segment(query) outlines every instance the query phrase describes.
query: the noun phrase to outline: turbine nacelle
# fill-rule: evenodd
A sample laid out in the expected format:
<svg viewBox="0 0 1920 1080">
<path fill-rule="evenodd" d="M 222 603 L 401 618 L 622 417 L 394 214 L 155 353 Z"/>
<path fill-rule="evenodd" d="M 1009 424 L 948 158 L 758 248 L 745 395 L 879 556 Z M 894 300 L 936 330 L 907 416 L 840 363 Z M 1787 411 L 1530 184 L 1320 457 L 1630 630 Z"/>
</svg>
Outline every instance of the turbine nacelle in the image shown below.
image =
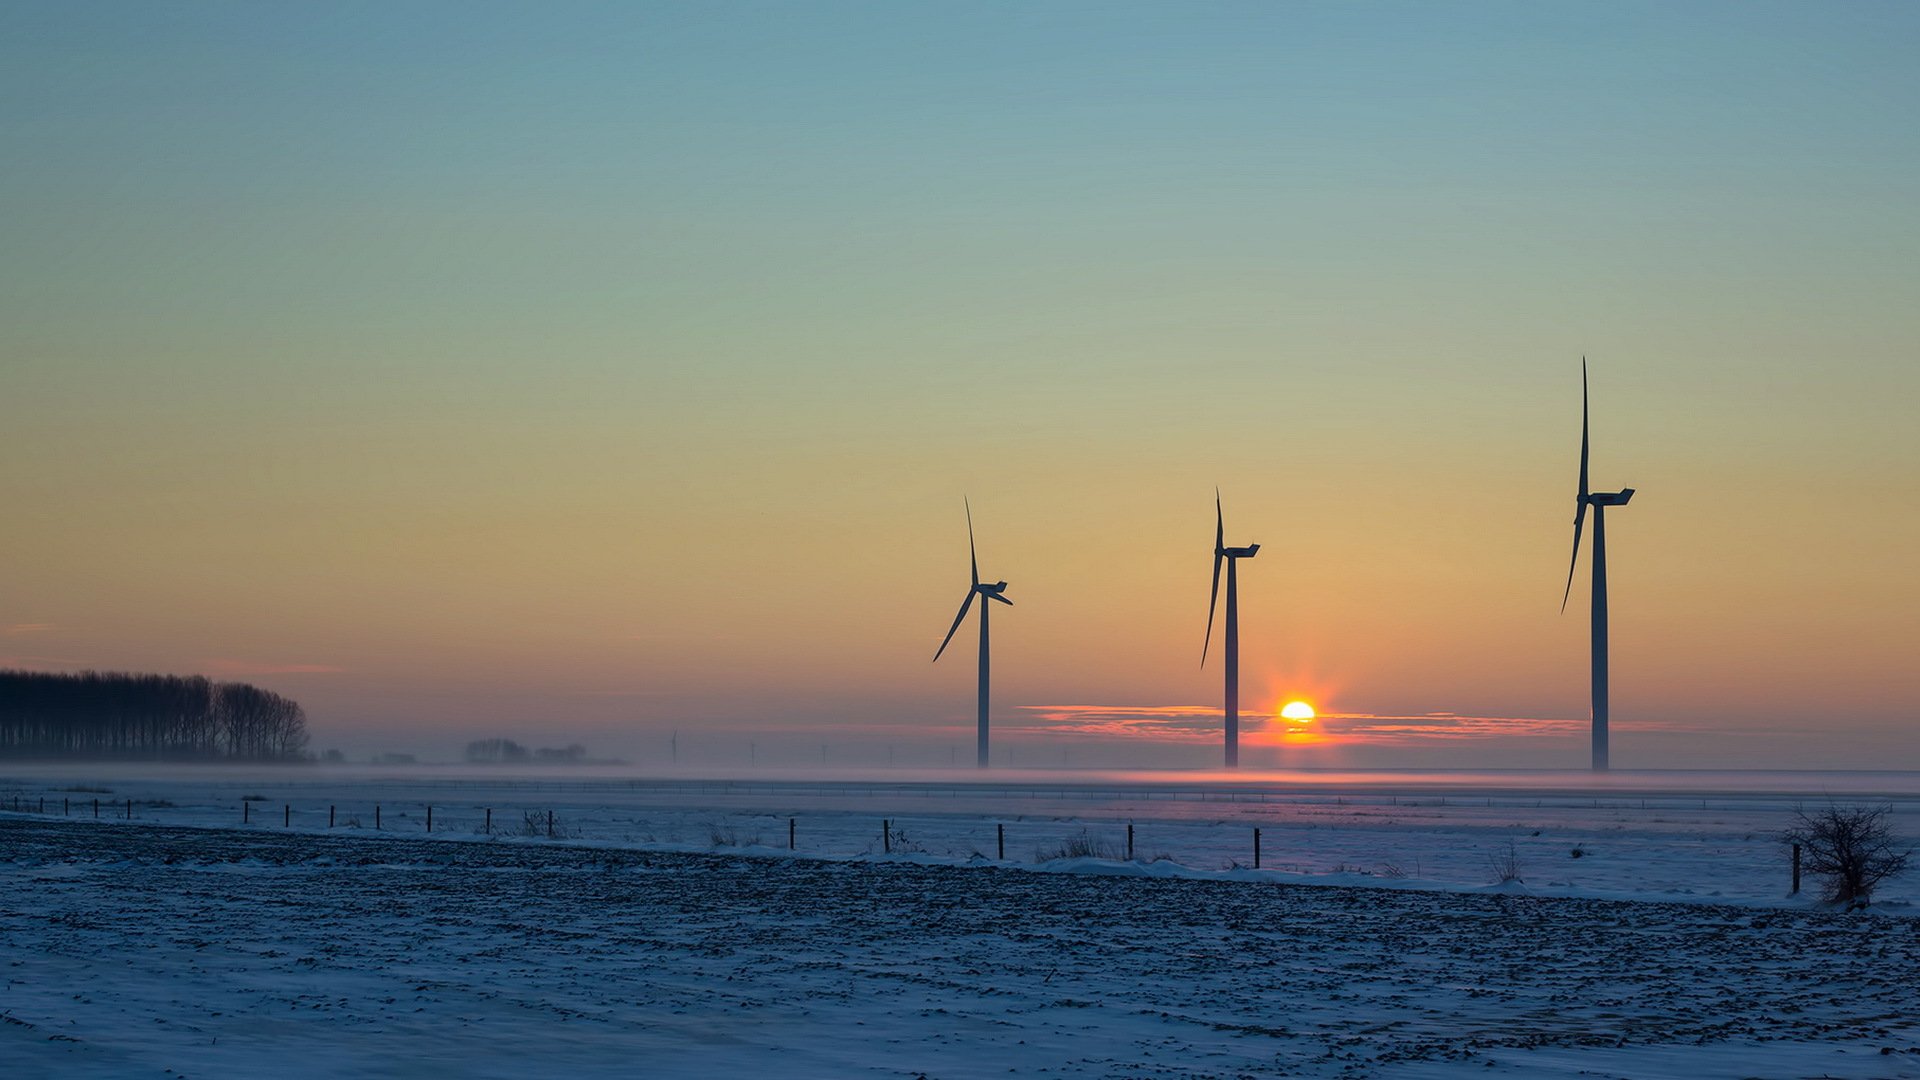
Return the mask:
<svg viewBox="0 0 1920 1080">
<path fill-rule="evenodd" d="M 994 583 L 982 583 L 974 586 L 974 591 L 988 599 L 995 600 L 1011 606 L 1012 602 L 1003 595 L 1008 585 L 1006 580 Z"/>
<path fill-rule="evenodd" d="M 1217 556 L 1229 558 L 1250 558 L 1255 556 L 1260 548 L 1260 544 L 1256 543 L 1245 547 L 1221 548 L 1216 551 Z"/>
<path fill-rule="evenodd" d="M 1587 504 L 1597 506 L 1616 506 L 1627 505 L 1636 490 L 1629 488 L 1615 493 L 1595 493 L 1588 496 L 1584 500 Z"/>
</svg>

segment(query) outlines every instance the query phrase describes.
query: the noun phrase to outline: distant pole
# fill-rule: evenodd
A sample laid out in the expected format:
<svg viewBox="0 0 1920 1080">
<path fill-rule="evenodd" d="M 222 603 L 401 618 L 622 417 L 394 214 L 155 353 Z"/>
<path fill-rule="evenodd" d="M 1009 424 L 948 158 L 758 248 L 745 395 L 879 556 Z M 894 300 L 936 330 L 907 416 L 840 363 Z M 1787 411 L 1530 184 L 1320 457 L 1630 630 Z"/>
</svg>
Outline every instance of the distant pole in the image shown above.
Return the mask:
<svg viewBox="0 0 1920 1080">
<path fill-rule="evenodd" d="M 381 807 L 376 803 L 375 814 L 376 829 L 381 829 Z"/>
<path fill-rule="evenodd" d="M 891 837 L 890 820 L 883 819 L 883 844 L 884 852 L 890 854 L 891 850 Z"/>
<path fill-rule="evenodd" d="M 93 815 L 96 820 L 99 816 L 99 801 L 97 797 L 93 799 Z"/>
<path fill-rule="evenodd" d="M 1261 865 L 1261 830 L 1256 827 L 1253 834 L 1254 846 L 1254 868 L 1259 869 Z"/>
<path fill-rule="evenodd" d="M 1134 831 L 1134 825 L 1130 822 L 1127 827 L 1127 857 L 1129 861 L 1133 860 L 1135 852 Z"/>
<path fill-rule="evenodd" d="M 1801 888 L 1801 865 L 1802 849 L 1800 844 L 1796 843 L 1792 845 L 1792 894 L 1798 894 Z"/>
<path fill-rule="evenodd" d="M 126 802 L 125 816 L 127 820 L 131 820 L 131 810 L 132 806 L 131 801 L 129 797 Z"/>
<path fill-rule="evenodd" d="M 249 823 L 250 819 L 250 803 L 243 798 L 243 824 Z M 96 801 L 96 817 L 97 815 L 97 799 Z"/>
<path fill-rule="evenodd" d="M 547 814 L 547 834 L 549 838 L 553 838 L 555 834 L 555 817 L 554 812 L 550 809 Z"/>
<path fill-rule="evenodd" d="M 283 804 L 283 827 L 290 827 L 290 804 Z"/>
<path fill-rule="evenodd" d="M 426 809 L 425 831 L 430 834 L 432 830 L 432 806 L 428 805 Z"/>
<path fill-rule="evenodd" d="M 997 845 L 998 851 L 997 858 L 1003 862 L 1005 858 L 1004 823 L 996 825 L 997 835 Z"/>
<path fill-rule="evenodd" d="M 334 805 L 330 805 L 329 810 L 329 829 L 334 828 L 335 824 L 336 808 Z"/>
<path fill-rule="evenodd" d="M 485 822 L 483 827 L 485 832 L 489 835 L 491 834 L 491 809 L 486 807 L 485 814 Z"/>
<path fill-rule="evenodd" d="M 792 851 L 796 849 L 796 820 L 793 818 L 789 818 L 789 850 Z"/>
<path fill-rule="evenodd" d="M 69 797 L 63 797 L 62 802 L 62 808 L 63 816 L 70 816 L 70 802 Z"/>
</svg>

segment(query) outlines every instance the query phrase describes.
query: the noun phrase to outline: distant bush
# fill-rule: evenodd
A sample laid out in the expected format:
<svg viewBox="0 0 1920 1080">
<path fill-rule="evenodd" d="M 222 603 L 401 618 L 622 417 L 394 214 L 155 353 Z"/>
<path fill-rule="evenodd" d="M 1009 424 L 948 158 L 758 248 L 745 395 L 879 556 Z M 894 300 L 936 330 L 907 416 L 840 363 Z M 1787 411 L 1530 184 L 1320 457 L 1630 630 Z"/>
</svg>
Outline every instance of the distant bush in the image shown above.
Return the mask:
<svg viewBox="0 0 1920 1080">
<path fill-rule="evenodd" d="M 1489 866 L 1497 884 L 1518 883 L 1524 884 L 1522 863 L 1518 854 L 1516 843 L 1510 839 L 1504 852 L 1496 853 L 1488 856 Z"/>
<path fill-rule="evenodd" d="M 743 835 L 730 825 L 723 826 L 716 822 L 709 825 L 709 837 L 711 846 L 717 847 L 750 846 L 758 846 L 761 842 L 759 835 Z"/>
<path fill-rule="evenodd" d="M 1901 851 L 1887 823 L 1891 808 L 1887 806 L 1868 807 L 1831 805 L 1811 813 L 1797 806 L 1794 823 L 1781 835 L 1782 842 L 1801 845 L 1805 854 L 1805 869 L 1814 876 L 1826 879 L 1822 898 L 1831 903 L 1866 905 L 1876 885 L 1907 870 L 1913 849 Z"/>
<path fill-rule="evenodd" d="M 577 828 L 571 826 L 557 815 L 547 811 L 524 811 L 521 827 L 518 831 L 518 835 L 560 838 L 572 838 L 580 836 Z"/>
<path fill-rule="evenodd" d="M 1124 859 L 1124 850 L 1118 845 L 1097 839 L 1083 830 L 1077 834 L 1067 838 L 1054 849 L 1037 849 L 1035 859 L 1039 862 L 1076 858 L 1090 858 L 1120 860 Z"/>
</svg>

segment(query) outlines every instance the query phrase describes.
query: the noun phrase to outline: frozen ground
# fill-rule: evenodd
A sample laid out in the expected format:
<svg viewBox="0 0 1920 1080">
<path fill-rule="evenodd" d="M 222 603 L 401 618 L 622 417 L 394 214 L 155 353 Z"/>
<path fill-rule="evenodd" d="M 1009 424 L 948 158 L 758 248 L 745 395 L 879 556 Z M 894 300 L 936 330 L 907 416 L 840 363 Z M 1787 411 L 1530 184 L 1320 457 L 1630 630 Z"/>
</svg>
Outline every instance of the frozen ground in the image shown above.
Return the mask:
<svg viewBox="0 0 1920 1080">
<path fill-rule="evenodd" d="M 1009 867 L 669 852 L 540 840 L 176 826 L 0 814 L 0 1060 L 8 1077 L 509 1076 L 1367 1076 L 1920 1077 L 1920 918 L 1729 906 L 1033 872 Z"/>
<path fill-rule="evenodd" d="M 893 823 L 893 851 L 926 862 L 963 863 L 1000 854 L 998 828 L 1004 828 L 1006 862 L 1032 865 L 1078 838 L 1124 858 L 1129 823 L 1138 863 L 1104 872 L 1226 876 L 1462 891 L 1485 889 L 1496 879 L 1494 864 L 1516 856 L 1524 891 L 1535 896 L 1685 900 L 1791 907 L 1812 905 L 1811 895 L 1790 896 L 1790 859 L 1778 838 L 1796 804 L 1820 805 L 1828 798 L 1891 803 L 1897 831 L 1920 842 L 1920 776 L 1913 774 L 1495 774 L 1375 774 L 1211 780 L 1173 775 L 997 775 L 981 783 L 930 774 L 907 780 L 789 778 L 698 779 L 579 774 L 565 769 L 515 776 L 481 770 L 202 769 L 170 771 L 17 767 L 0 777 L 0 805 L 89 817 L 98 798 L 103 819 L 125 819 L 152 824 L 232 826 L 241 824 L 243 798 L 257 796 L 247 813 L 250 829 L 326 831 L 330 807 L 338 828 L 372 830 L 377 806 L 383 832 L 421 836 L 432 806 L 435 835 L 475 837 L 491 809 L 495 832 L 524 830 L 527 815 L 554 811 L 562 832 L 586 843 L 650 850 L 786 849 L 791 821 L 799 855 L 853 859 L 883 854 L 882 821 Z M 1920 901 L 1920 873 L 1884 886 L 1877 905 L 1888 912 L 1912 911 Z M 1250 875 L 1255 828 L 1262 830 L 1262 872 Z"/>
</svg>

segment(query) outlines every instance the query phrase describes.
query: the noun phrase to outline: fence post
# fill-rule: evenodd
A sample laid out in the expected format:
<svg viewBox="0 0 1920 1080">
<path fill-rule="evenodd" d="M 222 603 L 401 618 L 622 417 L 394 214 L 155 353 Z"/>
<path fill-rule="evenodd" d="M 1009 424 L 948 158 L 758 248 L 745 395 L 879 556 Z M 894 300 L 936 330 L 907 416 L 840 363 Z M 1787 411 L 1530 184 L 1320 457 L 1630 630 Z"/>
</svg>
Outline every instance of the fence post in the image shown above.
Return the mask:
<svg viewBox="0 0 1920 1080">
<path fill-rule="evenodd" d="M 554 812 L 550 809 L 547 814 L 547 834 L 549 838 L 553 838 L 555 830 L 555 821 Z"/>
<path fill-rule="evenodd" d="M 93 799 L 93 815 L 96 820 L 99 816 L 99 801 L 97 797 Z"/>
<path fill-rule="evenodd" d="M 126 808 L 125 815 L 127 820 L 131 820 L 131 800 L 130 798 L 126 800 Z"/>
<path fill-rule="evenodd" d="M 1261 865 L 1261 831 L 1257 826 L 1254 830 L 1253 840 L 1254 842 L 1254 868 L 1259 869 Z"/>
<path fill-rule="evenodd" d="M 792 851 L 796 849 L 796 819 L 790 817 L 789 822 L 789 850 Z"/>
<path fill-rule="evenodd" d="M 1134 858 L 1135 845 L 1134 842 L 1134 825 L 1130 822 L 1127 827 L 1127 859 L 1131 862 Z"/>
<path fill-rule="evenodd" d="M 1792 845 L 1792 893 L 1797 894 L 1801 887 L 1801 861 L 1802 849 L 1800 844 L 1796 843 Z"/>
<path fill-rule="evenodd" d="M 62 802 L 62 808 L 63 816 L 70 816 L 70 797 L 63 797 Z"/>
<path fill-rule="evenodd" d="M 432 806 L 428 805 L 426 809 L 425 831 L 430 834 L 432 830 Z"/>
<path fill-rule="evenodd" d="M 290 827 L 290 804 L 283 804 L 283 827 Z"/>
<path fill-rule="evenodd" d="M 891 837 L 890 820 L 883 819 L 883 848 L 885 853 L 890 854 L 891 850 Z"/>
<path fill-rule="evenodd" d="M 996 824 L 997 837 L 998 859 L 1004 862 L 1005 858 L 1004 827 L 1004 823 Z"/>
<path fill-rule="evenodd" d="M 491 807 L 485 809 L 485 815 L 484 830 L 486 834 L 491 835 Z"/>
<path fill-rule="evenodd" d="M 381 829 L 381 807 L 376 803 L 375 814 L 376 830 Z"/>
<path fill-rule="evenodd" d="M 335 827 L 336 806 L 330 804 L 329 811 L 329 830 Z"/>
<path fill-rule="evenodd" d="M 243 798 L 243 824 L 249 823 L 250 819 L 250 803 Z"/>
</svg>

